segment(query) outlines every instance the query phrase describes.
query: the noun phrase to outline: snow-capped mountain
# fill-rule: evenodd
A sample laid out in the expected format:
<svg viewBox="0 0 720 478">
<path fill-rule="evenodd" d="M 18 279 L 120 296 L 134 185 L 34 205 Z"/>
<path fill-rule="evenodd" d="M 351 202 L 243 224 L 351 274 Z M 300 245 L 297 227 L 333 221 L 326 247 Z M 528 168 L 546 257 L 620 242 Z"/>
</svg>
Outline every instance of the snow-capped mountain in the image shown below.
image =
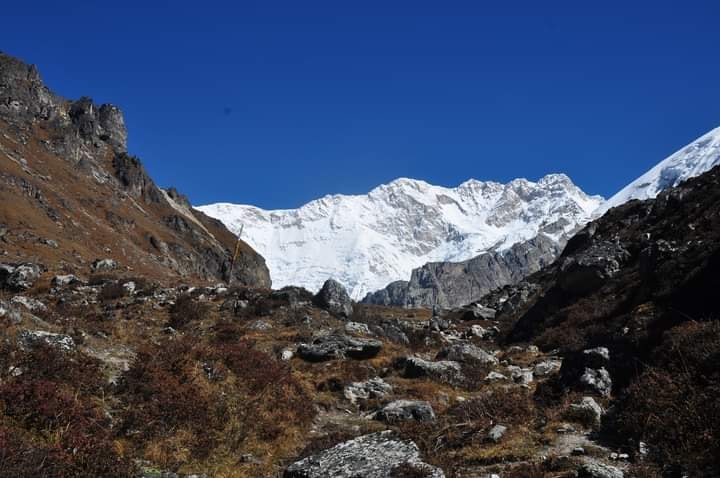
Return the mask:
<svg viewBox="0 0 720 478">
<path fill-rule="evenodd" d="M 662 190 L 673 187 L 690 178 L 701 174 L 720 164 L 720 127 L 707 133 L 662 161 L 620 191 L 599 207 L 594 215 L 599 216 L 611 208 L 622 204 L 633 199 L 643 200 L 656 197 Z"/>
<path fill-rule="evenodd" d="M 330 276 L 345 284 L 354 300 L 397 280 L 408 280 L 412 270 L 429 262 L 466 260 L 488 251 L 501 251 L 543 233 L 557 242 L 590 219 L 591 215 L 604 200 L 598 196 L 588 196 L 563 174 L 551 174 L 534 183 L 522 178 L 505 184 L 469 180 L 454 188 L 435 186 L 422 181 L 402 178 L 376 188 L 366 195 L 329 195 L 296 209 L 267 211 L 252 206 L 220 203 L 197 207 L 201 211 L 220 220 L 236 234 L 243 228 L 242 238 L 266 258 L 274 286 L 299 285 L 314 291 Z"/>
</svg>

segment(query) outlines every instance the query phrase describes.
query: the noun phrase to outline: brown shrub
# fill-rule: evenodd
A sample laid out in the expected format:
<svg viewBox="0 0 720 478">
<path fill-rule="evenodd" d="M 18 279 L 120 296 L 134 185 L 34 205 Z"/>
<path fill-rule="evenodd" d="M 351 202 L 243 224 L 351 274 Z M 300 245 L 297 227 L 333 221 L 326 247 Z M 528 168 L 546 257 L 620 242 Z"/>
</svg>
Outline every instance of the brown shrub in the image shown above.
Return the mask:
<svg viewBox="0 0 720 478">
<path fill-rule="evenodd" d="M 609 422 L 608 429 L 622 435 L 649 442 L 653 460 L 666 465 L 679 465 L 686 468 L 693 476 L 717 476 L 720 472 L 720 401 L 716 400 L 720 393 L 720 344 L 720 322 L 714 321 L 705 323 L 691 322 L 666 332 L 663 343 L 655 352 L 651 364 L 628 388 L 618 404 L 618 412 Z"/>
<path fill-rule="evenodd" d="M 119 299 L 127 295 L 127 291 L 121 282 L 106 282 L 102 287 L 99 296 L 100 300 L 105 302 Z"/>
<path fill-rule="evenodd" d="M 191 323 L 202 320 L 208 312 L 208 306 L 205 304 L 194 299 L 189 294 L 185 294 L 179 296 L 173 305 L 170 309 L 170 319 L 167 325 L 176 329 L 180 329 Z"/>
</svg>

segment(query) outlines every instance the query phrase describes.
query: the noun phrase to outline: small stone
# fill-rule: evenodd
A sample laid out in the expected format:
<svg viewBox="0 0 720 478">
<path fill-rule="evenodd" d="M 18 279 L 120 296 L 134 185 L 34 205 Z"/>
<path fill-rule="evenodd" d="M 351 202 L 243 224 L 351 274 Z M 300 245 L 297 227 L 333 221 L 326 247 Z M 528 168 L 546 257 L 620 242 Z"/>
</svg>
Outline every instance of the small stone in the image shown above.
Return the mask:
<svg viewBox="0 0 720 478">
<path fill-rule="evenodd" d="M 609 397 L 612 389 L 612 381 L 608 372 L 605 368 L 595 369 L 586 368 L 583 374 L 580 378 L 580 383 L 584 385 L 587 388 L 595 392 L 604 397 Z"/>
<path fill-rule="evenodd" d="M 347 322 L 345 325 L 345 332 L 350 334 L 367 335 L 371 335 L 370 331 L 367 324 L 356 322 Z"/>
<path fill-rule="evenodd" d="M 485 378 L 486 381 L 493 381 L 504 380 L 502 381 L 508 380 L 508 377 L 500 373 L 493 371 L 491 371 Z"/>
<path fill-rule="evenodd" d="M 567 412 L 568 417 L 571 419 L 575 419 L 586 424 L 591 424 L 595 426 L 599 426 L 604 412 L 601 406 L 591 397 L 583 397 L 580 403 L 571 404 Z"/>
<path fill-rule="evenodd" d="M 488 433 L 488 439 L 496 443 L 498 443 L 503 437 L 507 431 L 507 427 L 500 425 L 495 425 Z"/>
<path fill-rule="evenodd" d="M 93 262 L 90 269 L 94 272 L 108 272 L 116 270 L 118 268 L 118 264 L 115 260 L 108 258 L 104 259 L 98 259 Z"/>
<path fill-rule="evenodd" d="M 67 286 L 73 284 L 80 283 L 80 281 L 75 275 L 70 274 L 66 275 L 60 275 L 54 276 L 51 280 L 51 287 L 62 287 Z"/>
<path fill-rule="evenodd" d="M 295 353 L 291 350 L 289 349 L 285 349 L 281 351 L 280 355 L 280 359 L 283 361 L 289 361 L 293 358 L 294 354 Z"/>
<path fill-rule="evenodd" d="M 584 448 L 580 447 L 575 447 L 574 449 L 573 447 L 571 454 L 574 456 L 580 456 L 585 455 L 586 452 Z"/>
</svg>

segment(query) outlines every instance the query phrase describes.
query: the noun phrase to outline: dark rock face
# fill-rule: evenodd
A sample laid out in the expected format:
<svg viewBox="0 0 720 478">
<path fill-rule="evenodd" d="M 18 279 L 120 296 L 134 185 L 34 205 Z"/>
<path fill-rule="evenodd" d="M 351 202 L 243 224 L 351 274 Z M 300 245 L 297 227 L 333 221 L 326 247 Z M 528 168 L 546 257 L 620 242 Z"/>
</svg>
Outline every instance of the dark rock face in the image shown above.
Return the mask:
<svg viewBox="0 0 720 478">
<path fill-rule="evenodd" d="M 394 470 L 403 465 L 411 465 L 427 478 L 444 478 L 444 473 L 439 469 L 421 462 L 419 449 L 412 441 L 402 440 L 394 437 L 392 432 L 386 431 L 360 437 L 340 444 L 290 465 L 283 474 L 283 478 L 325 478 L 329 477 L 340 478 L 390 478 L 395 475 Z"/>
<path fill-rule="evenodd" d="M 554 261 L 561 251 L 561 245 L 541 234 L 532 240 L 516 244 L 506 251 L 486 253 L 467 261 L 456 263 L 445 262 L 431 263 L 414 270 L 410 282 L 401 281 L 390 284 L 386 289 L 370 294 L 363 299 L 363 303 L 409 307 L 428 307 L 437 306 L 447 308 L 459 307 L 477 300 L 497 288 L 516 283 Z"/>
<path fill-rule="evenodd" d="M 320 337 L 314 340 L 312 344 L 303 344 L 298 347 L 298 355 L 305 360 L 312 362 L 319 362 L 338 359 L 350 358 L 360 360 L 372 358 L 378 354 L 382 347 L 382 342 L 378 341 L 379 340 L 355 338 L 343 335 L 329 335 Z"/>
<path fill-rule="evenodd" d="M 317 306 L 326 310 L 336 316 L 348 318 L 352 315 L 353 309 L 352 301 L 343 285 L 332 279 L 328 279 L 313 300 Z"/>
</svg>

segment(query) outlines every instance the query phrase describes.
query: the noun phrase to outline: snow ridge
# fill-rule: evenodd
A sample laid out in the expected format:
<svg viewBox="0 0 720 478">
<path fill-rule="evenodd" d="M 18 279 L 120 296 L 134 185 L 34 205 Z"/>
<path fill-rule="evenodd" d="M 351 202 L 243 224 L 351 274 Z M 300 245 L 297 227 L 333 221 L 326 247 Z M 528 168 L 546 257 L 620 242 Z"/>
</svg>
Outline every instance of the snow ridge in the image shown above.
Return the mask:
<svg viewBox="0 0 720 478">
<path fill-rule="evenodd" d="M 408 280 L 412 270 L 429 262 L 467 260 L 489 250 L 502 250 L 543 233 L 559 242 L 588 221 L 603 201 L 603 197 L 586 195 L 565 174 L 550 174 L 535 182 L 519 178 L 506 184 L 471 179 L 453 188 L 432 185 L 424 181 L 402 178 L 376 188 L 365 195 L 329 195 L 296 209 L 267 211 L 253 206 L 220 203 L 196 207 L 201 211 L 220 220 L 235 234 L 244 225 L 243 239 L 267 259 L 274 287 L 297 285 L 316 291 L 327 278 L 333 277 L 345 285 L 354 299 L 361 299 L 368 292 L 377 290 L 396 280 Z"/>
<path fill-rule="evenodd" d="M 720 163 L 720 127 L 707 133 L 662 161 L 620 191 L 599 207 L 594 216 L 599 216 L 611 208 L 618 206 L 633 199 L 643 200 L 654 198 L 663 190 L 675 186 L 688 179 L 708 171 Z"/>
</svg>

